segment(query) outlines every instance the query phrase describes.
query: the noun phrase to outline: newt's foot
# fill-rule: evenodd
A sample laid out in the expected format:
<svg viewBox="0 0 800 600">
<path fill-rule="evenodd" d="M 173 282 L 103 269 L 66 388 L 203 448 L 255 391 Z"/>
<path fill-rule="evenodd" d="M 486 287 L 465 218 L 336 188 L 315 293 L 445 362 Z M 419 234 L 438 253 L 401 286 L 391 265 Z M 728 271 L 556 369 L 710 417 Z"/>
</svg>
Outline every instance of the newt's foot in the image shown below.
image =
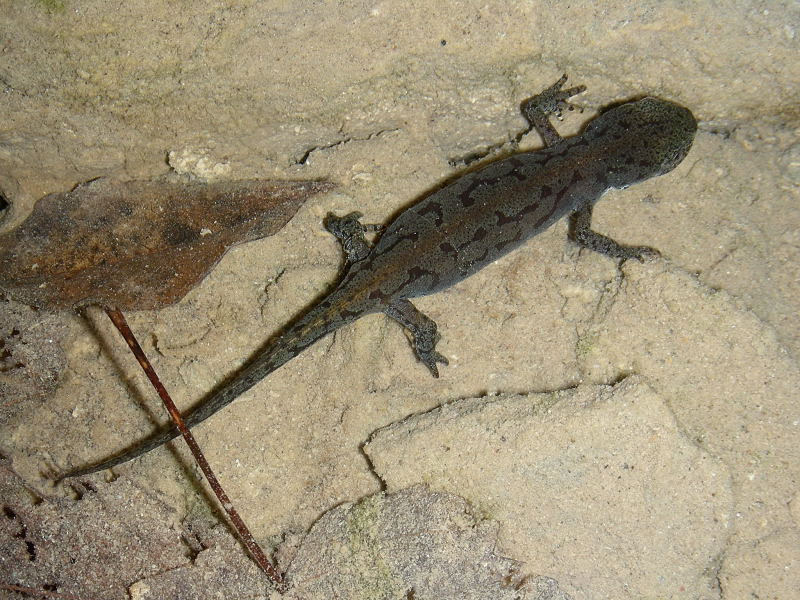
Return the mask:
<svg viewBox="0 0 800 600">
<path fill-rule="evenodd" d="M 563 109 L 572 110 L 576 108 L 573 104 L 569 103 L 568 99 L 586 90 L 586 86 L 582 85 L 562 90 L 562 88 L 567 79 L 567 75 L 565 73 L 559 80 L 542 92 L 531 98 L 524 103 L 522 107 L 523 113 L 529 121 L 533 122 L 535 117 L 539 114 L 549 115 L 554 114 L 560 121 Z"/>
<path fill-rule="evenodd" d="M 415 339 L 414 348 L 415 353 L 419 361 L 423 363 L 431 372 L 435 379 L 439 377 L 437 362 L 447 366 L 450 361 L 443 355 L 435 350 L 435 346 L 439 339 L 437 334 L 433 339 L 433 341 L 429 348 L 425 346 L 424 340 L 417 338 Z"/>
<path fill-rule="evenodd" d="M 568 78 L 564 74 L 557 82 L 539 94 L 524 102 L 521 108 L 523 115 L 528 121 L 531 127 L 535 127 L 548 147 L 555 146 L 564 140 L 550 122 L 548 116 L 553 115 L 561 119 L 563 109 L 574 110 L 574 106 L 568 102 L 569 98 L 584 91 L 586 86 L 578 86 L 564 90 L 560 90 Z"/>
<path fill-rule="evenodd" d="M 339 217 L 331 213 L 327 215 L 324 221 L 325 228 L 338 239 L 345 253 L 348 262 L 352 263 L 364 259 L 371 249 L 364 235 L 367 232 L 377 232 L 383 228 L 378 225 L 366 225 L 359 222 L 362 214 L 358 212 L 352 212 L 342 217 Z"/>
<path fill-rule="evenodd" d="M 641 262 L 643 262 L 657 259 L 661 257 L 661 253 L 657 249 L 647 246 L 621 246 L 624 253 L 622 257 L 622 262 L 629 259 L 635 259 Z"/>
</svg>

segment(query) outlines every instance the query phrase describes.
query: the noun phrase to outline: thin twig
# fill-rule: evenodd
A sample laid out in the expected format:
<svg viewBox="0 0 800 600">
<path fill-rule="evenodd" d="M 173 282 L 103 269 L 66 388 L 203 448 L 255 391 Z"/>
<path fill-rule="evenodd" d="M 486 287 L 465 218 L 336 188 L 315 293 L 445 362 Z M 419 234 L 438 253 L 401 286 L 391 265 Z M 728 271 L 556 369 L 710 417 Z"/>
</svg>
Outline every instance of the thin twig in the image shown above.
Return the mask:
<svg viewBox="0 0 800 600">
<path fill-rule="evenodd" d="M 269 561 L 236 510 L 225 492 L 221 486 L 189 429 L 187 428 L 181 415 L 129 327 L 123 314 L 117 308 L 104 310 L 126 342 L 163 402 L 172 420 L 188 445 L 197 463 L 200 467 L 223 508 L 231 520 L 241 539 L 253 558 L 279 591 L 286 591 L 287 587 L 283 577 Z"/>
</svg>

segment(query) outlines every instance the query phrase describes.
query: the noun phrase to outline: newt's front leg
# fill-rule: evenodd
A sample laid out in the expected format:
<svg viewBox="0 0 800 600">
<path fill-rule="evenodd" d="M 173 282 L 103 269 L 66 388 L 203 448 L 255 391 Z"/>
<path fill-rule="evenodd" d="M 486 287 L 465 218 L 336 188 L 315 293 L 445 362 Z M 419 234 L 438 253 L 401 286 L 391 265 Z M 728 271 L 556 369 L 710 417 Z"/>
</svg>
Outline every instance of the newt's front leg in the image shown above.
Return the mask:
<svg viewBox="0 0 800 600">
<path fill-rule="evenodd" d="M 561 90 L 567 79 L 566 74 L 551 86 L 523 103 L 522 112 L 525 117 L 541 136 L 548 147 L 553 146 L 564 140 L 549 121 L 549 115 L 553 114 L 560 119 L 563 109 L 573 110 L 575 106 L 568 102 L 569 98 L 586 90 L 586 86 L 583 85 Z"/>
<path fill-rule="evenodd" d="M 589 204 L 571 214 L 569 220 L 569 236 L 571 240 L 581 246 L 614 258 L 620 258 L 624 261 L 632 258 L 642 261 L 647 258 L 656 258 L 661 255 L 656 249 L 646 246 L 629 246 L 621 244 L 606 236 L 590 229 L 593 205 Z"/>
</svg>

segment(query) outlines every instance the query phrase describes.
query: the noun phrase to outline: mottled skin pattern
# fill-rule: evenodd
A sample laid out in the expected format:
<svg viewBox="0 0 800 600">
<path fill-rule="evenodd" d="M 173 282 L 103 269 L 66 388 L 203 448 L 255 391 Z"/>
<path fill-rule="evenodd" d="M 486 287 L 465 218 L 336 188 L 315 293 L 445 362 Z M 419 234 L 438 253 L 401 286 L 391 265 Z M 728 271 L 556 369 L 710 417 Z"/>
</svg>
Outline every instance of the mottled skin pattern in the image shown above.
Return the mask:
<svg viewBox="0 0 800 600">
<path fill-rule="evenodd" d="M 690 111 L 672 103 L 650 97 L 613 107 L 592 121 L 583 134 L 567 139 L 561 138 L 547 119 L 569 105 L 568 98 L 584 90 L 583 86 L 561 91 L 567 76 L 522 105 L 523 114 L 545 139 L 545 150 L 516 154 L 464 175 L 403 211 L 385 230 L 371 249 L 363 236 L 370 227 L 360 224 L 357 213 L 327 219 L 326 227 L 341 240 L 349 265 L 340 285 L 264 349 L 244 370 L 196 408 L 185 420 L 190 427 L 205 420 L 322 337 L 367 314 L 384 312 L 410 330 L 416 355 L 438 378 L 437 363 L 448 363 L 434 348 L 438 339 L 436 324 L 416 309 L 408 299 L 437 292 L 460 281 L 522 244 L 566 215 L 570 215 L 570 237 L 575 243 L 623 260 L 658 255 L 652 248 L 624 246 L 590 229 L 592 207 L 608 189 L 625 187 L 670 171 L 683 160 L 693 141 L 697 125 Z M 173 427 L 158 433 L 124 453 L 99 464 L 66 475 L 77 476 L 113 467 L 155 448 L 179 435 Z"/>
</svg>

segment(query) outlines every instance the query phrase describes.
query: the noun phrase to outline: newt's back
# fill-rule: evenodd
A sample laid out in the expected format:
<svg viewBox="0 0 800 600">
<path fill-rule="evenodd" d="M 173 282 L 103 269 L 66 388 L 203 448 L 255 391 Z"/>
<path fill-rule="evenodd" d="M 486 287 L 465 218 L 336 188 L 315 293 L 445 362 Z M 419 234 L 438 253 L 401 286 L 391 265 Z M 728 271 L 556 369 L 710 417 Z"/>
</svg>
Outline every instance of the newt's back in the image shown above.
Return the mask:
<svg viewBox="0 0 800 600">
<path fill-rule="evenodd" d="M 513 155 L 463 176 L 404 211 L 388 228 L 366 259 L 354 265 L 347 279 L 377 289 L 387 298 L 408 298 L 430 294 L 457 283 L 546 229 L 567 214 L 594 203 L 610 188 L 622 188 L 671 170 L 684 158 L 692 142 L 697 125 L 690 110 L 652 97 L 614 107 L 591 122 L 584 133 L 538 151 Z"/>
</svg>

